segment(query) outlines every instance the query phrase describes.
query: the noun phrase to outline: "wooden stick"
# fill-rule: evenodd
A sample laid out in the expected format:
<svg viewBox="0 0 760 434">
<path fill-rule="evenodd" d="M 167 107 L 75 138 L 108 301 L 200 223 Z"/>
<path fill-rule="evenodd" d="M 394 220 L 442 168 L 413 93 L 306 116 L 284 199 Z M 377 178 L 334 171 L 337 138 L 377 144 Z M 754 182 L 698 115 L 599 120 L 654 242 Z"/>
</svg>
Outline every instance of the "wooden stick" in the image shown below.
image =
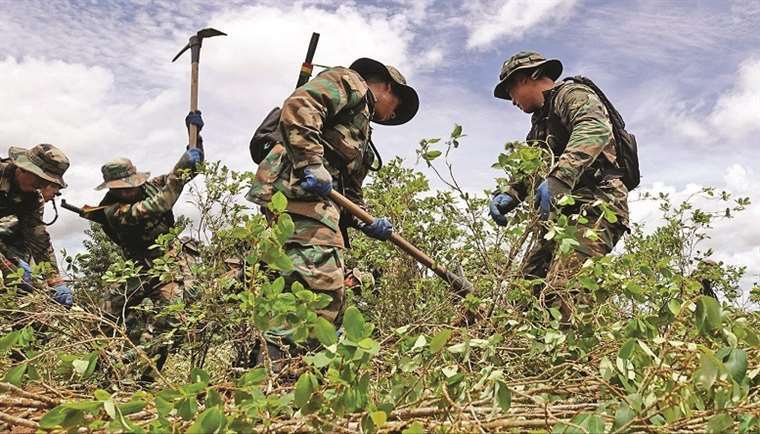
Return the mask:
<svg viewBox="0 0 760 434">
<path fill-rule="evenodd" d="M 27 398 L 18 398 L 8 397 L 8 398 L 0 396 L 0 407 L 8 407 L 31 408 L 49 408 L 49 405 L 46 403 L 31 399 Z"/>
<path fill-rule="evenodd" d="M 191 98 L 190 111 L 194 112 L 198 110 L 198 91 L 199 69 L 199 63 L 196 61 L 191 64 Z M 196 148 L 197 146 L 198 130 L 196 125 L 190 124 L 188 129 L 189 139 L 189 148 Z"/>
<path fill-rule="evenodd" d="M 437 274 L 440 277 L 451 285 L 456 294 L 463 297 L 474 290 L 471 283 L 464 278 L 449 271 L 443 266 L 436 263 L 433 259 L 396 233 L 391 233 L 390 241 L 403 251 L 411 256 L 420 263 Z M 335 190 L 331 190 L 327 196 L 342 208 L 346 209 L 353 215 L 365 223 L 370 225 L 375 221 L 374 217 L 342 195 Z"/>
<path fill-rule="evenodd" d="M 23 390 L 9 383 L 4 383 L 0 382 L 0 391 L 5 391 L 26 398 L 34 400 L 45 403 L 52 407 L 59 405 L 61 403 L 57 400 L 53 399 L 46 396 L 39 395 L 29 392 Z"/>
<path fill-rule="evenodd" d="M 35 429 L 39 428 L 39 424 L 37 422 L 21 418 L 4 413 L 0 411 L 0 420 L 9 424 L 12 426 L 22 426 Z"/>
</svg>

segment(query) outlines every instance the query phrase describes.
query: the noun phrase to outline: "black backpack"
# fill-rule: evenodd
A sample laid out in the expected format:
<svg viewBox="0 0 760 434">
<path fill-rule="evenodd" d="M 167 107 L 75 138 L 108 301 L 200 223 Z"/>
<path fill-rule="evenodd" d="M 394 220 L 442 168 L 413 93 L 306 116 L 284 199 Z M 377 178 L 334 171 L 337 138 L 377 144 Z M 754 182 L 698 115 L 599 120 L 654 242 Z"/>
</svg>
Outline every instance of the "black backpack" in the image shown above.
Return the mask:
<svg viewBox="0 0 760 434">
<path fill-rule="evenodd" d="M 269 113 L 255 131 L 249 145 L 249 151 L 252 159 L 256 164 L 260 164 L 266 157 L 273 147 L 278 143 L 283 143 L 283 139 L 282 134 L 279 128 L 279 122 L 281 114 L 281 107 L 274 107 Z M 341 118 L 346 116 L 351 117 L 364 110 L 367 104 L 367 97 L 365 96 L 356 106 L 342 110 L 328 123 L 325 126 L 331 125 Z M 373 171 L 378 171 L 382 166 L 382 158 L 370 139 L 369 143 L 374 154 L 377 159 L 378 165 L 368 168 Z M 327 154 L 335 152 L 326 147 L 325 152 Z"/>
<path fill-rule="evenodd" d="M 249 149 L 252 159 L 256 164 L 260 164 L 276 144 L 284 142 L 279 127 L 279 121 L 282 110 L 278 107 L 274 107 L 269 113 L 256 130 L 250 142 Z"/>
<path fill-rule="evenodd" d="M 637 144 L 635 136 L 625 129 L 625 123 L 622 117 L 605 95 L 596 85 L 593 81 L 581 75 L 577 76 L 565 78 L 564 81 L 570 81 L 587 86 L 593 90 L 607 109 L 612 125 L 616 148 L 617 163 L 622 171 L 622 181 L 629 191 L 633 190 L 640 185 L 641 177 L 639 167 Z"/>
</svg>

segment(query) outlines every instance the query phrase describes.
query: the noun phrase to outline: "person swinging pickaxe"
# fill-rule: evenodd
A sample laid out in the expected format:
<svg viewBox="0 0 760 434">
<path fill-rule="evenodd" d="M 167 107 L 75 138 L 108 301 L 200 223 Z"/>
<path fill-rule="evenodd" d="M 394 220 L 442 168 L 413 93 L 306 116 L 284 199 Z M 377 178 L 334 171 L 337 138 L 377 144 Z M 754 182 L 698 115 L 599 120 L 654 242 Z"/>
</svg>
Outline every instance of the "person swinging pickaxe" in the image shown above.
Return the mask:
<svg viewBox="0 0 760 434">
<path fill-rule="evenodd" d="M 200 51 L 202 44 L 202 40 L 205 38 L 228 34 L 212 28 L 207 28 L 199 31 L 190 37 L 188 43 L 172 60 L 172 62 L 176 61 L 186 50 L 191 49 L 191 93 L 190 110 L 192 114 L 198 112 L 198 86 L 199 64 Z M 189 148 L 196 148 L 198 145 L 198 127 L 190 122 L 188 126 L 189 142 Z"/>
</svg>

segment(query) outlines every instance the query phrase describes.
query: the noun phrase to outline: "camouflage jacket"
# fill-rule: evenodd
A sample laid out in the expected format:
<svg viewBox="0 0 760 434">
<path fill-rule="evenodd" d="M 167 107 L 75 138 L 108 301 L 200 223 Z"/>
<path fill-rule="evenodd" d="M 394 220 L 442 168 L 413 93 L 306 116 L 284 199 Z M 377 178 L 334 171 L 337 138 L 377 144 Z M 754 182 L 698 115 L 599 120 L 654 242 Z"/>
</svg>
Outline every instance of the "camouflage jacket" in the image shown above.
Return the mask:
<svg viewBox="0 0 760 434">
<path fill-rule="evenodd" d="M 140 201 L 133 203 L 126 203 L 120 202 L 108 192 L 99 205 L 106 206 L 103 212 L 107 224 L 103 225 L 104 231 L 114 243 L 120 246 L 124 253 L 125 257 L 147 265 L 162 253 L 157 249 L 150 249 L 157 237 L 168 232 L 175 224 L 172 209 L 182 192 L 185 182 L 182 177 L 173 173 L 152 178 L 142 186 L 143 196 Z"/>
<path fill-rule="evenodd" d="M 313 226 L 311 230 L 295 234 L 290 241 L 304 244 L 342 247 L 346 244 L 345 227 L 353 225 L 354 220 L 346 215 L 341 218 L 341 209 L 329 200 L 306 193 L 299 185 L 305 167 L 312 164 L 323 163 L 334 179 L 333 187 L 353 201 L 363 206 L 362 183 L 374 161 L 374 154 L 371 148 L 371 132 L 370 123 L 374 101 L 366 83 L 360 75 L 354 71 L 343 67 L 335 67 L 324 71 L 296 91 L 283 103 L 279 126 L 285 142 L 275 146 L 259 166 L 254 182 L 246 198 L 260 205 L 265 205 L 276 191 L 282 192 L 289 200 L 287 211 L 292 214 L 313 219 L 322 224 Z"/>
<path fill-rule="evenodd" d="M 50 236 L 43 222 L 44 204 L 37 193 L 22 193 L 15 184 L 15 166 L 10 160 L 4 159 L 0 161 L 0 217 L 15 216 L 18 221 L 12 228 L 7 228 L 9 233 L 0 239 L 0 252 L 9 260 L 16 263 L 19 258 L 28 261 L 33 258 L 36 263 L 49 262 L 53 267 L 57 275 L 53 277 L 57 279 L 58 267 L 51 241 Z"/>
<path fill-rule="evenodd" d="M 620 178 L 610 174 L 616 169 L 616 157 L 614 137 L 611 123 L 606 108 L 596 94 L 588 86 L 570 82 L 560 82 L 544 93 L 546 104 L 532 115 L 532 127 L 526 139 L 528 145 L 548 148 L 554 156 L 555 163 L 548 174 L 567 185 L 578 199 L 578 205 L 568 211 L 576 213 L 580 206 L 588 205 L 598 200 L 605 201 L 617 215 L 621 223 L 628 227 L 627 189 Z M 525 182 L 515 182 L 506 191 L 520 200 L 524 200 L 530 191 L 535 191 L 538 185 L 529 185 Z"/>
</svg>

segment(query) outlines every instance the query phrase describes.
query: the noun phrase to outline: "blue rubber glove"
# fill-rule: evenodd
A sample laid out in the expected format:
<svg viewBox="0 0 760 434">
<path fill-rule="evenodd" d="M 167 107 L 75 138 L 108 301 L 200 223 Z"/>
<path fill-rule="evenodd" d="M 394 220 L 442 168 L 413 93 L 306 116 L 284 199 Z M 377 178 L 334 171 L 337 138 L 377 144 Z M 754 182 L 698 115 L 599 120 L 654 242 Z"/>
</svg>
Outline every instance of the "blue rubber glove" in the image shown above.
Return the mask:
<svg viewBox="0 0 760 434">
<path fill-rule="evenodd" d="M 536 191 L 535 200 L 535 205 L 538 209 L 539 213 L 539 218 L 546 221 L 549 217 L 552 207 L 552 201 L 556 198 L 560 198 L 562 195 L 570 193 L 570 189 L 562 182 L 552 177 L 548 177 L 540 184 Z"/>
<path fill-rule="evenodd" d="M 322 164 L 315 165 L 307 166 L 304 171 L 304 177 L 300 184 L 303 189 L 310 193 L 325 196 L 332 190 L 332 177 Z"/>
<path fill-rule="evenodd" d="M 19 268 L 23 268 L 24 272 L 22 279 L 25 283 L 29 284 L 33 284 L 31 267 L 30 264 L 23 260 L 19 259 L 18 262 Z"/>
<path fill-rule="evenodd" d="M 204 161 L 204 153 L 202 149 L 196 148 L 191 148 L 186 151 L 182 156 L 175 166 L 175 170 L 183 169 L 187 169 L 194 170 L 199 163 Z"/>
<path fill-rule="evenodd" d="M 360 230 L 369 237 L 383 241 L 387 241 L 391 236 L 393 232 L 393 227 L 389 220 L 383 217 L 384 218 L 377 218 L 370 224 L 365 224 L 359 227 Z"/>
<path fill-rule="evenodd" d="M 73 304 L 73 294 L 71 290 L 64 284 L 60 284 L 54 287 L 55 291 L 53 299 L 60 304 L 68 308 L 70 308 Z"/>
<path fill-rule="evenodd" d="M 204 122 L 201 115 L 201 111 L 194 111 L 196 112 L 191 112 L 186 116 L 185 121 L 186 125 L 188 129 L 191 124 L 196 126 L 198 128 L 198 132 L 200 132 L 204 126 Z"/>
<path fill-rule="evenodd" d="M 551 195 L 549 185 L 545 179 L 539 186 L 536 192 L 535 201 L 536 207 L 538 208 L 540 220 L 547 220 L 549 216 L 551 208 Z"/>
<path fill-rule="evenodd" d="M 511 195 L 504 193 L 500 193 L 493 197 L 489 205 L 489 214 L 496 224 L 500 226 L 507 226 L 508 221 L 505 215 L 513 210 L 517 206 L 517 202 Z"/>
<path fill-rule="evenodd" d="M 201 149 L 197 148 L 193 148 L 186 151 L 186 155 L 188 155 L 188 161 L 193 167 L 200 163 L 204 161 L 204 153 Z"/>
</svg>

